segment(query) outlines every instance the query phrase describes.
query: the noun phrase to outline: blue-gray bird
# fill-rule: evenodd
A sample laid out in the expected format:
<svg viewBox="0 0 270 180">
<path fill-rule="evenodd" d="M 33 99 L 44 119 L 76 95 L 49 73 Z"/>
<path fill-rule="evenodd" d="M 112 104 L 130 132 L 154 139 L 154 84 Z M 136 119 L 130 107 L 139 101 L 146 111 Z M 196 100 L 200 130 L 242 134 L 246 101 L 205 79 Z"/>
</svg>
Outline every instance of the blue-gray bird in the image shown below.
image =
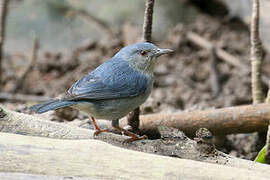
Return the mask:
<svg viewBox="0 0 270 180">
<path fill-rule="evenodd" d="M 159 48 L 152 43 L 142 42 L 127 46 L 123 48 L 109 60 L 99 66 L 94 70 L 75 82 L 65 95 L 61 98 L 52 100 L 31 107 L 29 108 L 38 113 L 43 113 L 52 110 L 68 106 L 79 110 L 90 115 L 96 130 L 94 135 L 96 135 L 107 130 L 99 128 L 94 118 L 98 118 L 111 120 L 113 127 L 126 133 L 131 137 L 129 141 L 139 140 L 145 138 L 145 136 L 140 137 L 118 126 L 118 120 L 123 117 L 146 101 L 153 87 L 153 78 L 154 66 L 156 62 L 156 58 L 164 54 L 172 52 L 172 50 Z"/>
</svg>

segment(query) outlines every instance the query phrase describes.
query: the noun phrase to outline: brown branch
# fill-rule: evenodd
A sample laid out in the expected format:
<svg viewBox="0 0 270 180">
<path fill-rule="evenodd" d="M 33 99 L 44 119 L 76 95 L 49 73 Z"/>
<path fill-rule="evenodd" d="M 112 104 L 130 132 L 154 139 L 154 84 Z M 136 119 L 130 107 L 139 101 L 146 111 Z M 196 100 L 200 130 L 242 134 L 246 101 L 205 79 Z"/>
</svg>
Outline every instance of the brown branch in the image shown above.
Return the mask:
<svg viewBox="0 0 270 180">
<path fill-rule="evenodd" d="M 217 69 L 218 59 L 216 52 L 216 48 L 214 46 L 211 50 L 211 54 L 210 71 L 210 78 L 211 84 L 212 96 L 215 97 L 220 93 L 220 89 L 221 89 L 219 81 L 219 73 Z"/>
<path fill-rule="evenodd" d="M 1 152 L 0 155 L 0 171 L 8 170 L 5 168 L 13 166 L 13 162 L 17 159 L 11 155 L 17 154 L 26 155 L 24 161 L 29 163 L 27 159 L 32 162 L 36 162 L 29 159 L 36 157 L 31 153 L 11 153 L 11 149 L 15 150 L 17 146 L 20 152 L 27 152 L 32 146 L 36 150 L 57 150 L 53 152 L 49 151 L 42 159 L 39 155 L 38 160 L 52 159 L 56 162 L 54 158 L 48 158 L 57 151 L 57 157 L 61 153 L 66 152 L 64 144 L 68 142 L 71 143 L 67 149 L 71 149 L 75 148 L 73 152 L 68 151 L 69 157 L 73 153 L 77 157 L 71 161 L 71 165 L 80 164 L 73 161 L 84 157 L 96 158 L 100 153 L 99 160 L 108 153 L 109 153 L 112 159 L 119 159 L 114 156 L 118 154 L 122 157 L 128 158 L 129 156 L 125 155 L 120 152 L 117 153 L 113 151 L 117 149 L 120 151 L 125 152 L 128 150 L 113 147 L 118 145 L 120 147 L 138 151 L 160 155 L 177 157 L 166 161 L 166 166 L 171 167 L 167 163 L 179 158 L 189 159 L 211 163 L 215 164 L 219 164 L 242 169 L 251 169 L 258 172 L 261 172 L 269 170 L 268 166 L 227 155 L 215 149 L 213 145 L 204 139 L 209 139 L 209 133 L 205 130 L 199 132 L 196 141 L 190 139 L 177 129 L 165 127 L 158 127 L 161 134 L 161 139 L 153 140 L 145 140 L 137 141 L 127 144 L 123 144 L 123 141 L 129 137 L 108 133 L 102 133 L 94 138 L 111 144 L 115 146 L 108 145 L 95 140 L 89 140 L 93 138 L 94 131 L 76 127 L 69 126 L 65 124 L 46 121 L 33 116 L 8 110 L 1 109 L 0 114 L 0 132 L 5 132 L 0 135 Z M 138 154 L 132 150 L 134 159 L 145 155 L 142 153 Z M 47 142 L 55 142 L 55 145 L 49 146 L 46 148 L 42 144 Z M 56 165 L 53 163 L 40 163 L 39 164 L 42 170 L 47 170 L 51 168 L 44 168 L 43 164 L 51 164 Z M 11 146 L 15 148 L 7 148 L 9 155 L 5 155 L 3 148 Z M 18 135 L 12 135 L 7 133 L 21 134 L 31 136 L 40 136 L 38 137 L 30 137 Z M 89 156 L 81 154 L 81 153 L 85 152 L 96 156 Z M 21 162 L 26 169 L 29 167 L 36 167 L 32 164 L 31 166 L 24 166 L 23 162 Z M 56 140 L 54 139 L 68 139 L 71 141 Z M 42 138 L 39 137 L 46 137 L 53 138 L 53 140 Z M 133 161 L 126 160 L 121 162 L 122 165 L 125 161 L 129 163 Z M 97 163 L 96 166 L 101 167 L 103 163 Z M 152 160 L 154 161 L 155 157 L 159 158 L 159 156 L 152 156 Z M 17 166 L 14 166 L 16 170 L 21 169 Z M 10 158 L 14 161 L 9 161 L 5 158 Z M 1 163 L 3 159 L 7 163 Z M 55 147 L 56 143 L 60 146 Z M 61 160 L 61 164 L 65 164 Z M 78 150 L 79 152 L 80 156 L 78 156 Z M 161 157 L 166 159 L 167 157 Z"/>
<path fill-rule="evenodd" d="M 152 30 L 153 13 L 154 3 L 156 1 L 152 0 L 146 0 L 145 9 L 144 21 L 143 28 L 143 40 L 147 42 L 151 42 Z"/>
<path fill-rule="evenodd" d="M 252 75 L 251 73 L 252 89 L 253 103 L 256 104 L 261 103 L 264 101 L 264 97 L 262 89 L 261 75 L 262 57 L 262 48 L 261 41 L 259 35 L 259 12 L 260 14 L 259 5 L 259 0 L 253 0 L 252 9 L 252 13 L 250 29 L 251 52 L 250 56 L 251 62 L 251 69 Z"/>
<path fill-rule="evenodd" d="M 127 119 L 127 125 L 131 127 L 131 131 L 136 132 L 134 133 L 139 133 L 139 125 L 140 121 L 139 119 L 140 113 L 140 109 L 138 106 L 137 108 L 128 114 Z"/>
<path fill-rule="evenodd" d="M 2 66 L 3 52 L 3 48 L 5 37 L 5 32 L 6 18 L 8 10 L 8 6 L 9 0 L 1 0 L 0 5 L 0 88 L 1 90 L 2 82 L 3 71 Z"/>
<path fill-rule="evenodd" d="M 213 109 L 201 111 L 185 112 L 180 112 L 168 114 L 164 113 L 144 115 L 140 117 L 140 125 L 139 129 L 144 133 L 149 134 L 157 134 L 157 127 L 161 125 L 177 128 L 181 130 L 186 134 L 190 136 L 194 136 L 195 132 L 200 128 L 204 127 L 208 129 L 215 135 L 221 135 L 239 133 L 246 133 L 253 132 L 257 131 L 262 132 L 266 130 L 270 119 L 270 105 L 265 103 L 266 104 L 250 105 L 240 106 L 217 109 Z M 124 127 L 127 123 L 125 119 L 120 121 L 120 126 Z"/>
<path fill-rule="evenodd" d="M 19 91 L 22 87 L 27 76 L 32 70 L 36 63 L 38 51 L 39 46 L 39 42 L 37 38 L 35 36 L 33 43 L 33 45 L 31 57 L 31 61 L 20 77 L 17 78 L 14 88 L 10 91 L 13 93 L 15 93 Z"/>
<path fill-rule="evenodd" d="M 143 40 L 147 42 L 151 42 L 152 30 L 153 13 L 154 3 L 156 1 L 152 0 L 146 0 L 145 9 L 144 21 L 143 26 Z M 138 126 L 140 121 L 139 118 L 140 113 L 140 109 L 138 106 L 134 111 L 129 113 L 127 118 L 128 120 L 128 124 L 132 129 L 132 131 L 137 132 L 138 130 Z"/>
</svg>

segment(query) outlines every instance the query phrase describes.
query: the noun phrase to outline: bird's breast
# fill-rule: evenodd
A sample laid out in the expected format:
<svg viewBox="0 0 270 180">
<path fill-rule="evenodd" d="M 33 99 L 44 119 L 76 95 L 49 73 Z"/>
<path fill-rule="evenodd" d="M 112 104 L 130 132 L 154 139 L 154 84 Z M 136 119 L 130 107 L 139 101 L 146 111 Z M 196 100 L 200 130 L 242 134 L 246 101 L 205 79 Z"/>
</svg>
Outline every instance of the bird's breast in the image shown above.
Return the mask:
<svg viewBox="0 0 270 180">
<path fill-rule="evenodd" d="M 119 119 L 123 117 L 146 101 L 150 94 L 152 89 L 153 84 L 151 81 L 151 83 L 148 87 L 145 92 L 135 97 L 123 98 L 114 99 L 100 100 L 93 100 L 81 101 L 81 102 L 77 104 L 72 106 L 72 107 L 81 111 L 87 114 L 96 117 L 94 118 L 110 120 Z"/>
</svg>

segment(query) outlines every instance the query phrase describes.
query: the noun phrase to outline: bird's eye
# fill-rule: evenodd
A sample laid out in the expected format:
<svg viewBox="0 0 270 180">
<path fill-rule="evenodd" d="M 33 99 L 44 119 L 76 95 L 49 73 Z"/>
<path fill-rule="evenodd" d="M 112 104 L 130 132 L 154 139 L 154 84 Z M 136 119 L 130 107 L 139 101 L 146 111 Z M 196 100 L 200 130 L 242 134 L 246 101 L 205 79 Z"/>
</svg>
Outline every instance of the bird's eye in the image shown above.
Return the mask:
<svg viewBox="0 0 270 180">
<path fill-rule="evenodd" d="M 141 50 L 140 53 L 141 56 L 146 56 L 147 55 L 147 51 L 143 50 Z"/>
</svg>

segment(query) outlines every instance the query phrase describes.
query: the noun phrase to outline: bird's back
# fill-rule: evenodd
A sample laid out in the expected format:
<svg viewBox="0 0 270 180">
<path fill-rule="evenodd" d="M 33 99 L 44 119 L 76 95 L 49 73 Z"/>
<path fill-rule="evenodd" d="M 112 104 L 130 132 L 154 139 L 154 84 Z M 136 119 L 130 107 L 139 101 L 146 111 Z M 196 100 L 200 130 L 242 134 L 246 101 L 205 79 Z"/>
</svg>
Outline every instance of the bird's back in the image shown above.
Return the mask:
<svg viewBox="0 0 270 180">
<path fill-rule="evenodd" d="M 82 78 L 73 85 L 68 92 L 66 99 L 70 99 L 73 101 L 77 101 L 81 102 L 72 106 L 88 114 L 92 114 L 94 117 L 99 118 L 111 120 L 120 118 L 124 116 L 131 111 L 145 102 L 149 95 L 152 89 L 153 81 L 152 77 L 148 77 L 131 67 L 128 63 L 123 60 L 119 59 L 111 59 L 98 67 L 92 72 L 88 74 Z"/>
<path fill-rule="evenodd" d="M 93 71 L 80 79 L 70 88 L 67 95 L 64 99 L 69 100 L 81 100 L 86 99 L 90 100 L 91 99 L 95 100 L 108 99 L 113 99 L 122 98 L 135 97 L 143 94 L 147 90 L 148 86 L 152 86 L 152 81 L 153 83 L 152 77 L 147 76 L 132 67 L 124 60 L 120 59 L 112 58 L 98 67 Z"/>
</svg>

